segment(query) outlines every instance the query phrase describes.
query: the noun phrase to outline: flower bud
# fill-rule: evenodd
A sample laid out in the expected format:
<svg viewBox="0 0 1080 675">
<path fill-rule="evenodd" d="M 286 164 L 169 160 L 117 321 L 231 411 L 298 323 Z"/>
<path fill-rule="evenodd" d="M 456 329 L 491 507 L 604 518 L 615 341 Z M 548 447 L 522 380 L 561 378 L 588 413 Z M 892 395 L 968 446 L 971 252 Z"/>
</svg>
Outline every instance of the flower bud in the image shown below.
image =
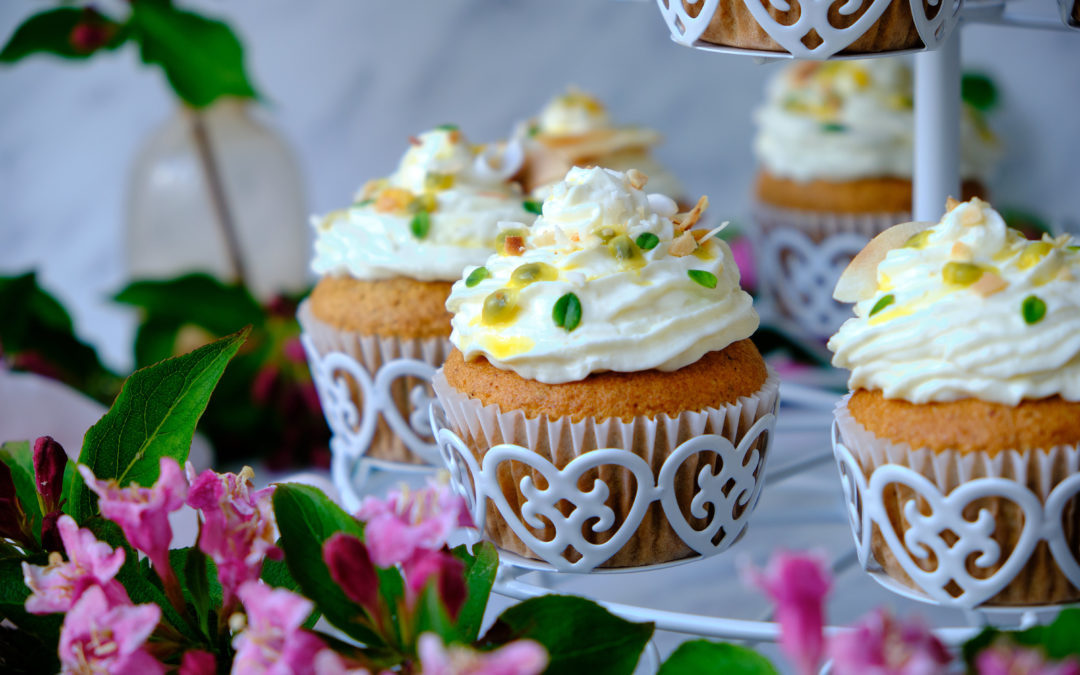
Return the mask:
<svg viewBox="0 0 1080 675">
<path fill-rule="evenodd" d="M 58 523 L 58 519 L 64 514 L 60 511 L 56 510 L 48 513 L 42 518 L 41 537 L 41 545 L 46 551 L 64 553 L 65 549 L 59 530 Z"/>
<path fill-rule="evenodd" d="M 50 436 L 42 436 L 35 441 L 33 460 L 36 487 L 42 500 L 43 511 L 47 514 L 59 510 L 63 486 L 64 472 L 68 462 L 68 457 L 62 446 Z"/>
<path fill-rule="evenodd" d="M 332 579 L 340 586 L 347 597 L 363 607 L 373 616 L 377 616 L 378 606 L 378 580 L 375 568 L 363 542 L 355 537 L 339 532 L 330 537 L 323 545 L 323 556 Z"/>
</svg>

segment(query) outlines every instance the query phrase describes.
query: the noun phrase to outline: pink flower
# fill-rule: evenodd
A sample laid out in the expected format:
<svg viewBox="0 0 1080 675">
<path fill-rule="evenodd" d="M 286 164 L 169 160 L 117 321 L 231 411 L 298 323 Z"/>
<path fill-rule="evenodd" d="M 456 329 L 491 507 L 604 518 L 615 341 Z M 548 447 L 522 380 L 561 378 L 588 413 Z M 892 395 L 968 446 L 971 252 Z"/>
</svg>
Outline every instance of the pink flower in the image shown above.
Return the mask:
<svg viewBox="0 0 1080 675">
<path fill-rule="evenodd" d="M 159 622 L 162 613 L 157 605 L 111 605 L 101 588 L 94 586 L 85 591 L 65 618 L 60 634 L 59 653 L 63 674 L 151 675 L 164 673 L 164 666 L 143 649 L 144 644 Z"/>
<path fill-rule="evenodd" d="M 542 672 L 547 667 L 548 659 L 546 651 L 540 644 L 530 640 L 517 640 L 490 652 L 479 652 L 461 645 L 451 645 L 447 650 L 438 636 L 432 633 L 425 633 L 419 637 L 418 650 L 423 675 L 534 675 Z"/>
<path fill-rule="evenodd" d="M 217 671 L 217 666 L 215 656 L 207 651 L 199 650 L 190 650 L 184 653 L 181 663 L 178 675 L 215 675 Z"/>
<path fill-rule="evenodd" d="M 756 268 L 754 262 L 753 248 L 749 238 L 745 236 L 739 236 L 728 242 L 733 256 L 740 273 L 740 286 L 745 289 L 752 289 L 756 288 Z"/>
<path fill-rule="evenodd" d="M 945 646 L 919 622 L 900 623 L 894 620 L 887 611 L 879 609 L 866 615 L 849 631 L 835 636 L 829 641 L 828 650 L 833 662 L 833 672 L 837 675 L 934 675 L 946 673 L 952 657 Z"/>
<path fill-rule="evenodd" d="M 99 497 L 99 507 L 103 516 L 117 523 L 132 546 L 146 554 L 163 580 L 173 575 L 167 552 L 173 535 L 167 515 L 183 506 L 188 486 L 177 461 L 170 457 L 162 457 L 160 461 L 160 477 L 151 489 L 133 484 L 123 489 L 113 480 L 98 481 L 88 466 L 80 465 L 79 470 L 87 484 Z"/>
<path fill-rule="evenodd" d="M 377 574 L 364 543 L 359 539 L 339 531 L 327 539 L 323 546 L 323 556 L 331 577 L 342 589 L 346 597 L 365 608 L 372 617 L 379 617 L 379 595 Z"/>
<path fill-rule="evenodd" d="M 365 498 L 355 517 L 366 522 L 365 539 L 373 562 L 380 567 L 388 567 L 407 561 L 420 550 L 439 550 L 444 546 L 450 533 L 457 527 L 472 525 L 464 500 L 451 492 L 450 487 L 432 482 L 426 488 L 410 493 L 404 486 L 400 491 L 391 493 L 385 501 L 372 497 Z"/>
<path fill-rule="evenodd" d="M 59 553 L 51 553 L 48 566 L 34 566 L 23 562 L 24 582 L 32 591 L 25 604 L 27 612 L 34 614 L 44 614 L 69 611 L 89 588 L 99 588 L 110 605 L 131 604 L 123 585 L 113 579 L 124 563 L 125 554 L 123 549 L 113 550 L 108 544 L 98 541 L 90 530 L 80 529 L 70 516 L 64 515 L 57 520 L 57 526 L 68 560 L 64 561 Z"/>
<path fill-rule="evenodd" d="M 423 551 L 414 556 L 403 565 L 404 576 L 411 595 L 415 598 L 422 592 L 430 579 L 434 578 L 438 594 L 451 618 L 456 618 L 466 599 L 467 591 L 464 576 L 464 563 L 452 555 L 443 551 Z"/>
<path fill-rule="evenodd" d="M 823 560 L 818 556 L 780 551 L 773 555 L 763 573 L 752 569 L 748 571 L 750 580 L 770 596 L 776 605 L 776 618 L 781 627 L 780 647 L 799 673 L 806 675 L 816 673 L 824 655 L 825 650 L 824 627 L 824 602 L 831 584 L 830 576 Z"/>
<path fill-rule="evenodd" d="M 203 518 L 198 545 L 217 565 L 219 579 L 225 592 L 225 605 L 229 606 L 242 584 L 259 578 L 263 561 L 267 556 L 278 557 L 282 552 L 275 546 L 276 525 L 271 502 L 273 487 L 252 492 L 253 471 L 246 466 L 239 474 L 219 474 L 211 470 L 206 470 L 193 480 L 187 503 L 201 512 Z"/>
<path fill-rule="evenodd" d="M 331 649 L 324 649 L 315 656 L 313 665 L 315 675 L 371 675 L 370 671 L 361 667 L 351 668 L 347 662 L 339 655 Z"/>
<path fill-rule="evenodd" d="M 313 663 L 317 654 L 326 648 L 325 644 L 313 634 L 300 628 L 313 609 L 311 601 L 287 590 L 272 588 L 257 581 L 248 581 L 237 590 L 247 616 L 247 628 L 234 638 L 233 645 L 237 649 L 233 665 L 232 675 L 278 674 L 283 675 L 304 675 L 315 672 Z"/>
<path fill-rule="evenodd" d="M 979 675 L 1080 675 L 1080 664 L 1074 659 L 1053 663 L 1048 662 L 1039 650 L 999 643 L 979 653 L 976 659 L 976 669 Z"/>
</svg>

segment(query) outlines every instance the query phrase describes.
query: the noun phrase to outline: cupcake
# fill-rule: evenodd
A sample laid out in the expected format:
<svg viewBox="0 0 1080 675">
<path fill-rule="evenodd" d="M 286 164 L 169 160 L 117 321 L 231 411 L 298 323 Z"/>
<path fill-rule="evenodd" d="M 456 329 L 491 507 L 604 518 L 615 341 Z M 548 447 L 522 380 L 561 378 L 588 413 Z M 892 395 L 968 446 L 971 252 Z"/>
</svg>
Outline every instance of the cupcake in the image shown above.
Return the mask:
<svg viewBox="0 0 1080 675">
<path fill-rule="evenodd" d="M 445 303 L 452 283 L 467 266 L 483 263 L 494 246 L 500 220 L 529 223 L 535 217 L 528 209 L 518 185 L 509 179 L 520 169 L 520 152 L 471 145 L 458 128 L 447 124 L 413 138 L 396 171 L 388 177 L 370 181 L 361 190 L 351 206 L 314 219 L 315 239 L 312 268 L 321 278 L 299 312 L 302 325 L 318 354 L 345 353 L 373 378 L 383 363 L 400 358 L 418 359 L 437 367 L 446 356 L 451 326 Z M 380 459 L 419 462 L 380 416 L 367 455 Z M 408 420 L 409 394 L 419 381 L 405 376 L 394 382 L 389 391 L 401 415 Z M 353 382 L 350 390 L 358 411 L 363 410 L 360 383 Z M 329 391 L 322 385 L 320 395 Z M 362 424 L 358 418 L 350 426 Z"/>
<path fill-rule="evenodd" d="M 575 166 L 600 166 L 620 171 L 635 169 L 649 175 L 651 191 L 680 199 L 685 192 L 678 180 L 652 157 L 650 149 L 661 141 L 660 135 L 655 131 L 638 127 L 615 125 L 603 104 L 594 97 L 572 86 L 567 92 L 552 99 L 537 116 L 518 125 L 514 135 L 526 148 L 526 159 L 521 176 L 523 188 L 542 199 L 550 187 L 563 179 L 569 169 Z"/>
<path fill-rule="evenodd" d="M 1080 516 L 1071 495 L 1060 517 L 1053 515 L 1051 492 L 1080 470 L 1080 254 L 1067 235 L 1034 243 L 1006 226 L 999 214 L 978 198 L 964 203 L 953 202 L 939 224 L 906 223 L 884 232 L 856 257 L 837 284 L 836 299 L 855 303 L 854 314 L 828 342 L 836 366 L 849 369 L 851 393 L 836 410 L 839 439 L 852 454 L 867 480 L 882 467 L 904 466 L 928 481 L 943 497 L 986 476 L 1006 479 L 1012 487 L 992 487 L 957 512 L 955 525 L 944 512 L 932 535 L 943 539 L 941 551 L 968 552 L 956 562 L 972 579 L 991 579 L 1009 563 L 1011 580 L 985 599 L 992 604 L 1036 604 L 1070 602 L 1080 599 L 1080 590 L 1067 579 L 1047 543 L 1062 534 L 1072 557 L 1080 544 Z M 930 511 L 925 492 L 915 493 L 912 483 L 893 478 L 880 491 L 864 495 L 864 500 L 878 500 L 888 520 L 875 523 L 869 549 L 888 575 L 933 595 L 947 592 L 955 598 L 966 585 L 955 578 L 929 588 L 922 573 L 943 564 L 923 538 L 908 531 Z M 1032 495 L 1026 512 L 1016 490 Z M 889 531 L 898 538 L 892 547 L 886 542 Z"/>
<path fill-rule="evenodd" d="M 804 2 L 805 7 L 775 2 L 765 3 L 756 14 L 744 0 L 717 0 L 710 16 L 701 17 L 702 10 L 687 0 L 663 0 L 662 10 L 669 15 L 671 3 L 681 2 L 683 11 L 687 13 L 694 25 L 694 39 L 720 46 L 769 51 L 792 51 L 792 47 L 779 44 L 773 37 L 787 36 L 794 29 L 802 31 L 793 36 L 798 42 L 796 49 L 817 50 L 824 44 L 820 32 L 834 35 L 826 53 L 814 54 L 818 58 L 825 58 L 834 53 L 876 53 L 921 48 L 925 46 L 912 15 L 910 0 L 894 0 L 883 2 L 838 3 Z M 951 11 L 940 7 L 934 8 L 928 1 L 922 10 L 936 18 L 938 11 Z M 866 25 L 867 16 L 879 11 L 878 17 Z M 813 10 L 815 15 L 808 19 L 800 14 Z M 822 21 L 821 32 L 815 28 L 814 21 Z M 809 7 L 814 3 L 821 7 Z"/>
<path fill-rule="evenodd" d="M 908 220 L 912 201 L 914 132 L 912 74 L 906 62 L 895 57 L 859 61 L 801 62 L 784 68 L 769 82 L 765 104 L 754 115 L 758 130 L 753 146 L 759 167 L 754 190 L 754 219 L 757 226 L 759 266 L 771 299 L 807 333 L 823 339 L 834 333 L 847 311 L 829 299 L 832 288 L 847 262 L 868 240 L 892 224 Z M 985 180 L 999 153 L 998 143 L 979 112 L 966 104 L 962 109 L 960 166 L 964 197 L 985 196 Z"/>
<path fill-rule="evenodd" d="M 739 288 L 739 273 L 726 244 L 708 232 L 692 229 L 708 202 L 703 198 L 692 211 L 680 214 L 670 197 L 644 193 L 645 175 L 595 168 L 574 168 L 552 189 L 535 224 L 506 229 L 503 247 L 481 267 L 472 268 L 454 285 L 446 306 L 453 313 L 452 352 L 433 384 L 449 424 L 479 465 L 493 447 L 507 442 L 526 448 L 538 464 L 507 460 L 496 467 L 501 494 L 486 496 L 503 503 L 504 512 L 488 504 L 485 533 L 499 548 L 529 557 L 578 559 L 575 551 L 534 552 L 514 531 L 515 525 L 538 542 L 550 542 L 556 534 L 551 520 L 537 521 L 533 492 L 547 483 L 536 464 L 558 468 L 597 449 L 618 448 L 636 457 L 648 477 L 611 465 L 588 470 L 577 484 L 583 489 L 599 476 L 608 488 L 593 491 L 611 512 L 581 534 L 590 545 L 606 543 L 625 524 L 633 533 L 604 564 L 608 566 L 638 566 L 680 559 L 709 546 L 690 546 L 670 524 L 680 518 L 699 530 L 710 521 L 700 504 L 691 511 L 697 481 L 716 471 L 743 470 L 744 479 L 712 508 L 720 517 L 743 524 L 715 535 L 714 547 L 728 547 L 740 532 L 756 500 L 767 447 L 767 426 L 778 400 L 778 384 L 749 338 L 759 324 L 750 296 Z M 728 439 L 682 457 L 670 485 L 663 489 L 665 460 L 688 440 L 705 435 Z M 648 503 L 660 499 L 644 481 L 657 481 L 676 507 L 653 502 L 643 516 L 634 507 L 640 490 Z"/>
</svg>

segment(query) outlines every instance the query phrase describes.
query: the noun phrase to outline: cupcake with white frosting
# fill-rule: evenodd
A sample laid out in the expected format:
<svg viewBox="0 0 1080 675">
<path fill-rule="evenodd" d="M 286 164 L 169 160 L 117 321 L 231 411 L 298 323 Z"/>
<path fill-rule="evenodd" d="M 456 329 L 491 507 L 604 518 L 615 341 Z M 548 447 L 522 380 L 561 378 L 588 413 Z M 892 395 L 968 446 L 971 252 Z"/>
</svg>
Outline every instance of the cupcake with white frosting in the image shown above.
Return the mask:
<svg viewBox="0 0 1080 675">
<path fill-rule="evenodd" d="M 847 261 L 871 238 L 894 223 L 910 220 L 914 155 L 914 105 L 911 69 L 902 58 L 881 58 L 861 61 L 800 62 L 784 68 L 768 84 L 765 103 L 754 114 L 758 130 L 753 145 L 759 168 L 754 188 L 754 217 L 764 244 L 759 252 L 767 283 L 783 310 L 800 320 L 802 327 L 817 337 L 826 338 L 837 329 L 845 310 L 828 302 L 829 292 Z M 963 197 L 985 196 L 985 185 L 1000 153 L 1000 146 L 979 111 L 965 104 L 961 108 L 960 166 Z M 800 268 L 825 265 L 820 285 L 795 282 L 815 277 Z M 795 246 L 790 239 L 803 240 L 802 246 Z"/>
<path fill-rule="evenodd" d="M 883 232 L 854 259 L 836 287 L 836 299 L 855 303 L 854 314 L 828 342 L 837 366 L 849 369 L 851 394 L 836 411 L 840 437 L 869 477 L 878 468 L 893 464 L 915 469 L 946 495 L 969 481 L 988 476 L 1009 479 L 1029 488 L 1044 505 L 1051 491 L 1080 470 L 1080 252 L 1068 236 L 1034 242 L 1006 226 L 1000 215 L 979 199 L 953 203 L 939 224 L 907 223 Z M 997 604 L 1038 604 L 1080 600 L 1080 591 L 1069 583 L 1042 541 L 1012 582 L 991 600 Z M 1023 509 L 1006 497 L 990 497 L 979 504 L 993 514 L 992 540 L 1001 554 L 966 563 L 971 575 L 989 577 L 1004 566 L 1024 533 Z M 886 498 L 892 525 L 900 536 L 910 527 L 904 504 L 913 498 L 910 488 L 899 484 Z M 908 584 L 912 583 L 878 533 L 872 551 L 887 573 Z M 1080 542 L 1080 516 L 1070 506 L 1060 522 L 1072 551 Z M 932 569 L 934 563 L 921 554 L 912 556 L 922 569 Z"/>
<path fill-rule="evenodd" d="M 644 192 L 646 177 L 638 172 L 574 168 L 551 191 L 535 224 L 505 227 L 497 253 L 455 283 L 446 306 L 453 314 L 452 352 L 434 384 L 450 425 L 480 462 L 493 446 L 509 442 L 529 449 L 559 468 L 596 448 L 622 448 L 646 460 L 655 472 L 679 445 L 700 434 L 717 434 L 737 447 L 753 423 L 774 410 L 779 386 L 749 338 L 759 324 L 750 296 L 739 288 L 739 273 L 727 245 L 708 231 L 693 229 L 708 202 L 703 198 L 690 212 L 680 213 L 670 197 Z M 636 532 L 606 565 L 635 566 L 682 558 L 693 553 L 652 506 Z M 632 505 L 633 479 L 614 470 L 604 475 L 612 491 L 607 500 L 617 529 Z M 534 555 L 497 512 L 489 508 L 486 533 L 499 547 L 527 556 Z M 684 463 L 676 498 L 688 507 L 698 472 L 718 464 L 717 454 L 706 450 Z M 504 496 L 518 516 L 525 499 L 519 487 L 530 468 L 508 461 L 503 474 Z M 755 457 L 754 477 L 760 477 L 766 444 L 759 436 L 746 449 L 746 462 Z M 553 530 L 529 526 L 533 536 L 550 539 Z M 589 541 L 604 541 L 605 532 L 591 532 Z M 737 509 L 753 508 L 748 495 Z"/>
<path fill-rule="evenodd" d="M 654 158 L 651 151 L 661 140 L 660 134 L 654 130 L 615 123 L 604 104 L 593 96 L 571 86 L 566 92 L 555 97 L 534 117 L 519 125 L 514 135 L 526 148 L 526 159 L 521 176 L 524 188 L 542 200 L 552 185 L 562 180 L 571 167 L 600 166 L 620 171 L 639 170 L 650 177 L 650 190 L 681 200 L 685 193 L 678 179 Z"/>
<path fill-rule="evenodd" d="M 521 169 L 522 153 L 518 144 L 500 148 L 472 145 L 455 125 L 444 125 L 412 139 L 396 171 L 387 177 L 369 181 L 356 196 L 352 205 L 311 220 L 316 233 L 312 268 L 321 278 L 300 312 L 300 321 L 319 353 L 341 352 L 356 360 L 371 375 L 387 361 L 399 358 L 416 358 L 438 367 L 447 353 L 451 319 L 444 306 L 452 283 L 466 267 L 484 262 L 494 246 L 501 221 L 531 222 L 536 205 L 526 198 L 511 177 Z M 368 453 L 378 458 L 402 461 L 418 461 L 380 419 Z M 402 411 L 408 410 L 408 391 L 417 383 L 411 378 L 402 378 L 394 385 L 392 394 Z M 360 385 L 353 387 L 353 398 L 360 406 Z"/>
</svg>

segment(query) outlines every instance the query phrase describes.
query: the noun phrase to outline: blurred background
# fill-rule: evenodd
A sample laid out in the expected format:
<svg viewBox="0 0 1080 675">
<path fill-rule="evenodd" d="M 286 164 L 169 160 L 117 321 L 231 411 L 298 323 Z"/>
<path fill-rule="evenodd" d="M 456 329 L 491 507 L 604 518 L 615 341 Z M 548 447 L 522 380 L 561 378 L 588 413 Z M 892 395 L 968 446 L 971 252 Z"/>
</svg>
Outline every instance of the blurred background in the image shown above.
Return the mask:
<svg viewBox="0 0 1080 675">
<path fill-rule="evenodd" d="M 280 134 L 298 162 L 303 193 L 300 213 L 321 213 L 346 205 L 363 181 L 390 173 L 404 150 L 409 134 L 452 121 L 477 143 L 507 136 L 516 122 L 534 114 L 553 96 L 572 83 L 599 96 L 617 122 L 640 124 L 662 131 L 666 140 L 656 153 L 682 180 L 692 195 L 709 194 L 715 215 L 744 220 L 754 168 L 751 113 L 761 101 L 764 82 L 778 66 L 746 58 L 704 53 L 674 45 L 654 3 L 607 0 L 418 0 L 406 3 L 365 0 L 192 0 L 181 5 L 227 21 L 242 40 L 249 75 L 264 100 L 252 114 Z M 136 153 L 179 108 L 159 69 L 144 67 L 129 48 L 79 63 L 39 55 L 0 69 L 0 276 L 37 269 L 39 282 L 70 309 L 78 333 L 97 346 L 107 364 L 122 372 L 130 368 L 134 312 L 108 299 L 127 283 L 125 222 Z M 1080 216 L 1080 34 L 973 25 L 961 30 L 964 67 L 988 73 L 998 86 L 1001 100 L 990 121 L 1006 145 L 1006 157 L 990 185 L 995 204 L 1024 207 L 1057 225 Z M 0 33 L 5 41 L 26 16 L 54 5 L 34 0 L 4 0 L 0 5 Z M 1050 17 L 1056 8 L 1047 0 L 1018 0 L 1016 9 Z M 307 220 L 296 215 L 297 246 L 309 241 Z"/>
</svg>

